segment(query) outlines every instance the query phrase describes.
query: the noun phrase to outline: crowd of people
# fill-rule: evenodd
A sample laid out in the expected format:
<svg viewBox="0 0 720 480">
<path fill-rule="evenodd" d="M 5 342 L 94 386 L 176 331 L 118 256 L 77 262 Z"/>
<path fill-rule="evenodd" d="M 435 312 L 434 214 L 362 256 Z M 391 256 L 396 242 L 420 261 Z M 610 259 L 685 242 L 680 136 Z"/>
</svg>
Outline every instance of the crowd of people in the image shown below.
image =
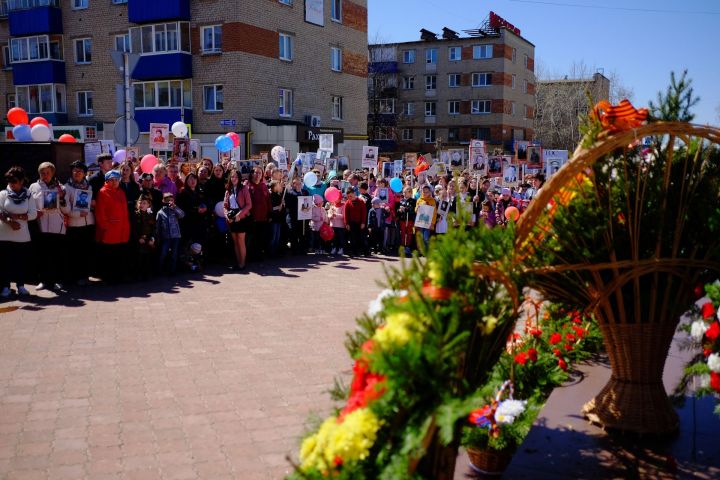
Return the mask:
<svg viewBox="0 0 720 480">
<path fill-rule="evenodd" d="M 15 282 L 17 296 L 30 295 L 25 282 L 36 281 L 36 290 L 66 291 L 65 285 L 87 286 L 91 277 L 109 283 L 146 280 L 157 275 L 201 270 L 207 262 L 226 263 L 234 271 L 245 271 L 248 263 L 285 255 L 368 256 L 374 254 L 397 255 L 402 248 L 408 254 L 421 245 L 427 246 L 431 236 L 445 234 L 450 225 L 462 222 L 476 228 L 497 227 L 507 224 L 506 211 L 512 205 L 521 212 L 543 184 L 542 174 L 528 178 L 516 188 L 496 188 L 489 179 L 475 177 L 469 172 L 431 176 L 426 172 L 410 173 L 397 180 L 375 177 L 371 171 L 346 171 L 330 177 L 316 170 L 317 184 L 307 187 L 300 175 L 277 169 L 274 163 L 254 168 L 246 179 L 233 167 L 233 163 L 217 164 L 205 157 L 197 165 L 159 164 L 144 174 L 132 159 L 118 165 L 108 153 L 97 156 L 97 171 L 91 174 L 83 161 L 72 162 L 70 176 L 63 184 L 52 162 L 39 164 L 37 181 L 28 186 L 26 171 L 17 165 L 5 172 L 6 188 L 0 192 L 0 299 L 12 296 L 11 282 Z M 298 202 L 309 196 L 312 200 L 310 220 L 301 219 Z M 329 189 L 338 189 L 342 194 L 327 202 Z"/>
</svg>

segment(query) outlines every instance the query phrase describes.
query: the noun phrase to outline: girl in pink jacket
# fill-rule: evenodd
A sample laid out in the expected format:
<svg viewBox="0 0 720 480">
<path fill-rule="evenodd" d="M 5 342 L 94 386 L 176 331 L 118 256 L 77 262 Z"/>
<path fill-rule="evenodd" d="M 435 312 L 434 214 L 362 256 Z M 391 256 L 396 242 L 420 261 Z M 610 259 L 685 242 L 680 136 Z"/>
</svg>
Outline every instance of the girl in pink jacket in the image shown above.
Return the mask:
<svg viewBox="0 0 720 480">
<path fill-rule="evenodd" d="M 323 205 L 323 199 L 320 195 L 316 194 L 313 196 L 314 204 L 312 211 L 312 217 L 310 222 L 311 232 L 311 243 L 310 248 L 313 249 L 315 254 L 325 253 L 322 247 L 322 240 L 320 237 L 319 231 L 323 224 L 329 223 L 328 214 Z"/>
</svg>

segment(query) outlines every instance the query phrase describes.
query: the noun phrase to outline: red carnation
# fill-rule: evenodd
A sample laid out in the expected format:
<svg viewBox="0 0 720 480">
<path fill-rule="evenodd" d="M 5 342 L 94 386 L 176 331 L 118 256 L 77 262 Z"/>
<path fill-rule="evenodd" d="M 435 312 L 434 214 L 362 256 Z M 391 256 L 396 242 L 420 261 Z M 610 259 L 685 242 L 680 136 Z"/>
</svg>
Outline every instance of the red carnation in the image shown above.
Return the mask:
<svg viewBox="0 0 720 480">
<path fill-rule="evenodd" d="M 710 348 L 706 348 L 703 350 L 703 354 L 705 358 L 709 357 L 709 355 L 713 353 L 713 350 Z"/>
<path fill-rule="evenodd" d="M 559 343 L 562 341 L 562 337 L 560 333 L 554 333 L 550 336 L 549 340 L 550 344 L 554 345 Z"/>
<path fill-rule="evenodd" d="M 712 303 L 710 302 L 706 302 L 702 307 L 702 313 L 703 319 L 708 319 L 712 318 L 715 313 L 715 309 Z"/>
<path fill-rule="evenodd" d="M 567 364 L 564 359 L 559 359 L 558 362 L 558 366 L 564 371 L 568 370 L 567 369 Z"/>
<path fill-rule="evenodd" d="M 582 339 L 585 335 L 586 331 L 581 327 L 575 325 L 574 324 L 573 329 L 578 338 Z"/>
<path fill-rule="evenodd" d="M 573 346 L 570 344 L 565 344 L 564 348 L 568 351 L 572 351 L 573 350 Z"/>
<path fill-rule="evenodd" d="M 527 363 L 528 359 L 528 354 L 525 352 L 520 352 L 514 357 L 514 361 L 519 364 L 521 365 L 525 365 Z"/>
<path fill-rule="evenodd" d="M 573 342 L 576 341 L 576 336 L 571 333 L 567 333 L 565 337 L 569 342 Z"/>
<path fill-rule="evenodd" d="M 577 316 L 572 319 L 573 324 L 574 323 L 577 324 L 581 324 L 582 322 L 581 318 L 578 316 Z"/>
<path fill-rule="evenodd" d="M 529 349 L 527 353 L 530 360 L 534 362 L 537 361 L 538 357 L 538 352 L 536 349 L 532 348 L 530 349 Z"/>
<path fill-rule="evenodd" d="M 704 291 L 703 286 L 700 284 L 698 284 L 694 289 L 695 298 L 698 299 L 702 298 Z"/>
<path fill-rule="evenodd" d="M 714 322 L 713 322 L 705 333 L 706 338 L 713 342 L 717 340 L 717 339 L 720 335 L 720 324 L 716 321 Z"/>
<path fill-rule="evenodd" d="M 538 328 L 533 328 L 529 329 L 529 334 L 535 337 L 538 337 L 542 335 L 542 330 Z"/>
<path fill-rule="evenodd" d="M 719 374 L 715 372 L 711 372 L 711 377 L 710 384 L 713 389 L 717 392 L 720 393 L 720 374 Z"/>
<path fill-rule="evenodd" d="M 334 463 L 336 467 L 340 467 L 341 466 L 343 462 L 342 458 L 339 455 L 334 458 Z"/>
<path fill-rule="evenodd" d="M 562 352 L 559 348 L 554 348 L 553 351 L 554 355 L 561 358 Z"/>
</svg>

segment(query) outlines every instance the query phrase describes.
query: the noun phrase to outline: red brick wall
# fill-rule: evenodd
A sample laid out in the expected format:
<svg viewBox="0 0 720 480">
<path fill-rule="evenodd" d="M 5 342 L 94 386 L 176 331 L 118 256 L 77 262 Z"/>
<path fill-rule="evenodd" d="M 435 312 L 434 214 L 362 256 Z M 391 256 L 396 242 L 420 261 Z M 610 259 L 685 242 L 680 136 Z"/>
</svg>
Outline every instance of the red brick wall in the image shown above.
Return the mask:
<svg viewBox="0 0 720 480">
<path fill-rule="evenodd" d="M 349 27 L 366 33 L 368 29 L 368 15 L 367 8 L 346 0 L 342 3 L 343 24 Z"/>
<path fill-rule="evenodd" d="M 526 105 L 525 107 L 526 109 L 526 118 L 530 119 L 534 118 L 534 116 L 535 110 L 533 106 Z"/>
<path fill-rule="evenodd" d="M 528 83 L 527 89 L 527 93 L 530 94 L 534 95 L 535 93 L 535 85 L 531 83 Z"/>
<path fill-rule="evenodd" d="M 471 46 L 463 46 L 461 50 L 461 56 L 462 60 L 472 60 L 473 56 L 473 47 Z"/>
<path fill-rule="evenodd" d="M 192 27 L 190 32 L 191 36 L 191 52 L 194 56 L 200 53 L 200 35 L 198 27 Z"/>
<path fill-rule="evenodd" d="M 512 47 L 504 44 L 493 44 L 493 58 L 500 58 L 504 57 L 509 60 L 513 59 L 512 58 Z"/>
<path fill-rule="evenodd" d="M 507 73 L 499 72 L 492 72 L 492 85 L 503 85 L 508 87 L 512 87 L 512 75 Z"/>
<path fill-rule="evenodd" d="M 469 127 L 461 127 L 460 130 L 459 140 L 462 141 L 470 141 L 471 139 L 472 129 Z"/>
<path fill-rule="evenodd" d="M 511 112 L 511 100 L 493 99 L 491 102 L 491 109 L 492 113 L 497 114 L 503 114 L 501 113 L 510 114 Z"/>
<path fill-rule="evenodd" d="M 532 58 L 528 58 L 527 66 L 528 70 L 533 71 L 534 71 L 534 59 Z"/>
<path fill-rule="evenodd" d="M 265 29 L 244 23 L 237 22 L 235 23 L 225 23 L 222 27 L 222 34 L 223 50 L 228 52 L 237 51 L 274 58 L 279 58 L 279 37 L 278 32 Z"/>
<path fill-rule="evenodd" d="M 467 100 L 469 101 L 461 101 L 460 106 L 460 114 L 470 114 L 471 112 L 471 101 Z"/>
<path fill-rule="evenodd" d="M 367 54 L 359 54 L 343 51 L 342 57 L 343 61 L 343 72 L 352 75 L 363 77 L 368 77 L 368 63 Z"/>
</svg>

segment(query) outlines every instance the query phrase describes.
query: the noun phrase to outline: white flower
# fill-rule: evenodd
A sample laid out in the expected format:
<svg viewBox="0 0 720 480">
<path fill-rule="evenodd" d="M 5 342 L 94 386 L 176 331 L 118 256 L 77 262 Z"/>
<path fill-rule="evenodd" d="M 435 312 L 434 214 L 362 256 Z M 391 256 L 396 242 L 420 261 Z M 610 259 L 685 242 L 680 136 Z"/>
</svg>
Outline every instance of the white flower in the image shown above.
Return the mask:
<svg viewBox="0 0 720 480">
<path fill-rule="evenodd" d="M 378 294 L 377 298 L 369 302 L 368 310 L 367 312 L 368 316 L 373 317 L 377 316 L 383 309 L 383 301 L 388 298 L 399 297 L 404 297 L 409 293 L 405 290 L 396 291 L 389 289 L 384 289 Z"/>
<path fill-rule="evenodd" d="M 695 342 L 701 342 L 708 327 L 706 323 L 702 320 L 695 320 L 691 325 L 690 335 Z"/>
<path fill-rule="evenodd" d="M 518 416 L 519 416 L 525 411 L 526 401 L 512 400 L 505 400 L 499 404 L 495 414 L 495 419 L 498 424 L 512 424 Z"/>
<path fill-rule="evenodd" d="M 713 353 L 708 356 L 707 362 L 708 366 L 712 372 L 719 373 L 720 373 L 720 354 L 714 353 Z"/>
<path fill-rule="evenodd" d="M 698 377 L 699 379 L 700 388 L 709 388 L 710 386 L 710 375 L 708 374 L 703 374 Z"/>
</svg>

